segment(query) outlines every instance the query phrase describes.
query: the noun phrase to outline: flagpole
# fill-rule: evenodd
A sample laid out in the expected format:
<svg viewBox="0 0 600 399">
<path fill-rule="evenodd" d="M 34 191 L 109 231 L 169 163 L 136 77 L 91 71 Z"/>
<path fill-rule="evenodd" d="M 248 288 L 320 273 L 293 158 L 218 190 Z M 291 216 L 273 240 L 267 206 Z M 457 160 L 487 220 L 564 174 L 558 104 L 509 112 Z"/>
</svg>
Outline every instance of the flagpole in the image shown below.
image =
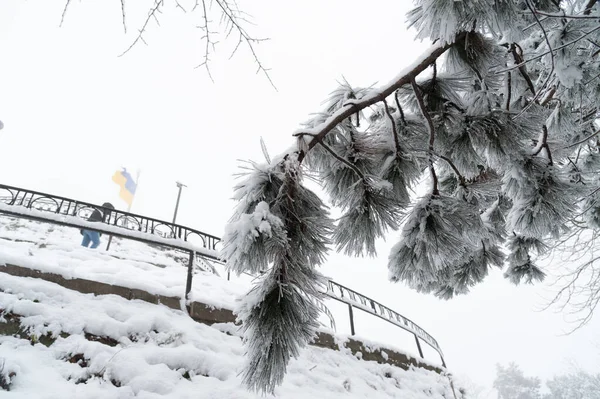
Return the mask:
<svg viewBox="0 0 600 399">
<path fill-rule="evenodd" d="M 137 189 L 139 186 L 139 179 L 141 174 L 141 170 L 139 169 L 137 169 L 136 177 L 135 181 L 136 185 L 136 192 L 137 194 Z M 127 212 L 130 213 L 135 197 L 135 193 L 128 207 Z"/>
</svg>

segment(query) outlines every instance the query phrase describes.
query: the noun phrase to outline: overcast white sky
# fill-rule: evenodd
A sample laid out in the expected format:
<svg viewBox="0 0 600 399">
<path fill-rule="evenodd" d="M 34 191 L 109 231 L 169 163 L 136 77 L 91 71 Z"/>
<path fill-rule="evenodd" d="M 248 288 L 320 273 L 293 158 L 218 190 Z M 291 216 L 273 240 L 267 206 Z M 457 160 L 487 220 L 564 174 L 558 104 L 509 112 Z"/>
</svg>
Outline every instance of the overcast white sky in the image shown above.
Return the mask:
<svg viewBox="0 0 600 399">
<path fill-rule="evenodd" d="M 277 92 L 262 75 L 256 75 L 254 62 L 245 48 L 229 60 L 234 41 L 221 43 L 211 65 L 214 84 L 203 69 L 194 69 L 203 59 L 199 12 L 186 14 L 168 5 L 160 19 L 161 27 L 152 24 L 145 37 L 148 45 L 140 44 L 123 57 L 117 57 L 130 43 L 153 1 L 127 2 L 128 34 L 122 32 L 119 0 L 86 0 L 72 3 L 63 28 L 58 28 L 64 0 L 1 0 L 0 5 L 0 118 L 6 126 L 0 133 L 0 182 L 100 203 L 108 200 L 125 210 L 110 176 L 122 165 L 142 171 L 138 194 L 132 211 L 170 220 L 177 192 L 176 179 L 190 186 L 183 193 L 178 222 L 220 236 L 232 210 L 231 193 L 238 159 L 262 160 L 259 140 L 262 135 L 272 155 L 292 145 L 292 132 L 313 112 L 320 111 L 320 105 L 342 76 L 356 86 L 388 81 L 429 44 L 413 42 L 413 33 L 404 29 L 404 15 L 411 2 L 387 0 L 314 0 L 292 1 L 260 0 L 240 2 L 241 6 L 254 16 L 256 35 L 272 38 L 258 47 L 261 60 L 270 68 Z M 386 241 L 380 241 L 378 259 L 352 259 L 333 253 L 324 272 L 337 280 L 389 306 L 417 322 L 440 341 L 450 370 L 467 376 L 479 385 L 491 386 L 497 362 L 517 361 L 526 372 L 545 379 L 568 368 L 567 359 L 575 359 L 582 367 L 595 371 L 600 363 L 599 316 L 583 329 L 569 336 L 560 336 L 569 327 L 561 314 L 535 311 L 549 295 L 546 286 L 513 287 L 496 271 L 469 295 L 447 302 L 414 293 L 402 285 L 387 283 L 387 253 L 400 234 L 392 232 Z M 363 315 L 357 315 L 357 333 L 375 340 L 390 342 L 415 353 L 414 340 L 398 329 Z M 333 305 L 340 330 L 347 331 L 345 308 Z"/>
</svg>

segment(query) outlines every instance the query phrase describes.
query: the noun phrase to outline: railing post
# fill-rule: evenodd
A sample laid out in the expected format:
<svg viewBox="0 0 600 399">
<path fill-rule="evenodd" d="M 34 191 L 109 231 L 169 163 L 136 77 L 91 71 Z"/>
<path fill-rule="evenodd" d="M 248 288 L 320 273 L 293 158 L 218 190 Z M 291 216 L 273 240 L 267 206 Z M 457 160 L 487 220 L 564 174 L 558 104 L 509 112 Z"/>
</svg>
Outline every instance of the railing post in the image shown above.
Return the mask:
<svg viewBox="0 0 600 399">
<path fill-rule="evenodd" d="M 354 322 L 353 309 L 352 305 L 348 304 L 349 310 L 349 314 L 351 331 L 351 335 L 355 336 L 355 329 Z"/>
<path fill-rule="evenodd" d="M 188 267 L 187 273 L 187 277 L 185 293 L 185 296 L 186 302 L 189 298 L 189 294 L 191 290 L 192 286 L 193 272 L 195 254 L 194 251 L 190 251 Z"/>
<path fill-rule="evenodd" d="M 415 340 L 418 348 L 419 354 L 421 358 L 424 358 L 422 350 L 420 343 L 420 342 L 417 335 L 415 334 L 414 333 Z"/>
</svg>

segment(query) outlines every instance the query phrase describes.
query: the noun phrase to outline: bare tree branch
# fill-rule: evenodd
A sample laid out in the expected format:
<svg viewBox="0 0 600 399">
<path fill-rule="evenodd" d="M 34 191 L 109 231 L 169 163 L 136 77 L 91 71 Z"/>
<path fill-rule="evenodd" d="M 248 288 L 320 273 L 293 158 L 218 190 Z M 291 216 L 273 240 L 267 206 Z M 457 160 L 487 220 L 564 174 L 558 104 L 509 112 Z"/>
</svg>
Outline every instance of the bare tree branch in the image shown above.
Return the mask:
<svg viewBox="0 0 600 399">
<path fill-rule="evenodd" d="M 164 0 L 155 0 L 153 7 L 149 10 L 148 15 L 143 24 L 138 34 L 134 40 L 128 48 L 118 56 L 121 57 L 130 51 L 137 43 L 141 41 L 145 43 L 143 39 L 143 34 L 144 34 L 149 23 L 151 19 L 156 18 L 155 15 L 159 10 L 162 5 Z"/>
<path fill-rule="evenodd" d="M 125 0 L 120 0 L 121 4 L 122 20 L 122 22 L 125 34 L 127 33 L 126 20 L 125 4 Z"/>
<path fill-rule="evenodd" d="M 67 0 L 64 7 L 61 17 L 61 21 L 59 25 L 59 27 L 63 27 L 62 26 L 64 22 L 65 16 L 68 8 L 71 2 L 71 0 Z"/>
<path fill-rule="evenodd" d="M 253 24 L 245 17 L 248 15 L 239 9 L 235 0 L 212 0 L 207 4 L 208 0 L 196 0 L 191 11 L 193 12 L 200 7 L 202 8 L 202 24 L 197 27 L 204 31 L 204 36 L 201 38 L 205 41 L 203 61 L 196 68 L 204 66 L 211 80 L 214 81 L 210 68 L 210 55 L 214 50 L 217 43 L 212 37 L 218 33 L 212 30 L 211 23 L 209 16 L 210 9 L 215 3 L 221 13 L 220 24 L 224 26 L 224 31 L 226 38 L 235 32 L 238 34 L 238 41 L 230 57 L 234 56 L 241 45 L 246 45 L 255 61 L 258 66 L 257 73 L 262 72 L 267 78 L 270 84 L 277 90 L 276 86 L 270 76 L 269 71 L 264 65 L 259 58 L 255 47 L 257 43 L 268 40 L 254 37 L 250 35 L 244 26 L 246 24 Z M 158 15 L 165 3 L 165 0 L 155 0 L 153 5 L 148 12 L 148 14 L 132 43 L 118 56 L 121 57 L 127 53 L 140 42 L 146 43 L 143 37 L 147 30 L 150 21 L 153 20 L 160 26 Z M 178 0 L 173 0 L 176 7 L 186 13 L 186 10 Z M 125 0 L 121 0 L 123 22 L 125 30 L 125 10 L 124 6 Z M 65 9 L 65 13 L 67 7 L 71 0 L 68 0 Z"/>
<path fill-rule="evenodd" d="M 235 29 L 239 35 L 239 39 L 238 44 L 235 49 L 230 58 L 236 53 L 241 43 L 245 42 L 258 66 L 257 73 L 263 72 L 266 77 L 274 89 L 277 90 L 268 72 L 269 70 L 264 67 L 257 54 L 255 49 L 254 44 L 267 39 L 257 39 L 250 36 L 244 28 L 238 21 L 244 19 L 239 16 L 239 12 L 234 11 L 229 4 L 227 0 L 216 0 L 217 5 L 222 9 L 223 17 L 227 19 L 227 23 L 231 24 L 231 30 Z M 202 0 L 203 4 L 206 0 Z"/>
<path fill-rule="evenodd" d="M 204 62 L 197 66 L 197 68 L 203 65 L 205 66 L 208 75 L 210 79 L 214 82 L 210 69 L 209 65 L 209 61 L 210 47 L 212 45 L 214 50 L 214 45 L 211 40 L 208 16 L 205 1 L 202 1 L 203 17 L 204 24 L 203 29 L 205 30 L 205 34 L 204 38 L 206 42 L 205 45 Z"/>
</svg>

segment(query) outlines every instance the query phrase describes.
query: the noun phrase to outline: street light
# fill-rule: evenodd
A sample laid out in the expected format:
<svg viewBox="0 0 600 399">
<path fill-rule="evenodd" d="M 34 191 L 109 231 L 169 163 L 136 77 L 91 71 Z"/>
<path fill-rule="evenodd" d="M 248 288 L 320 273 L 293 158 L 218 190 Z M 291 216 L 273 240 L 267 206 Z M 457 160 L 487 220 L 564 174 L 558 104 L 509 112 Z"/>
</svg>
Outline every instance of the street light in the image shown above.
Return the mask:
<svg viewBox="0 0 600 399">
<path fill-rule="evenodd" d="M 176 182 L 176 184 L 179 189 L 177 200 L 174 213 L 173 220 L 173 224 L 175 224 L 178 211 L 179 204 L 181 196 L 182 188 L 184 187 L 188 187 L 184 184 L 179 182 Z"/>
</svg>

